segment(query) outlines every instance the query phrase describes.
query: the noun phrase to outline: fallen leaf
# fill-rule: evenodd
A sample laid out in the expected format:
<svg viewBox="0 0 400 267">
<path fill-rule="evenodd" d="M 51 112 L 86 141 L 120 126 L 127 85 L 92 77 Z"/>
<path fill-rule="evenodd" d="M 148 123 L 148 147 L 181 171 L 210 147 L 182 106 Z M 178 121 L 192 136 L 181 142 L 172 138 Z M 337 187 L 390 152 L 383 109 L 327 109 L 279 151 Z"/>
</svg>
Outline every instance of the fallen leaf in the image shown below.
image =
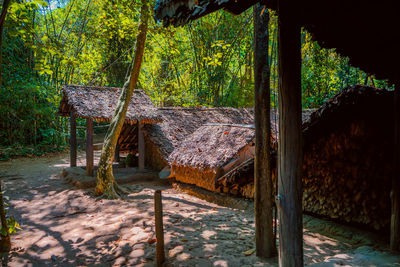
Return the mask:
<svg viewBox="0 0 400 267">
<path fill-rule="evenodd" d="M 152 244 L 156 242 L 156 238 L 152 238 L 154 239 L 149 239 L 148 242 L 150 244 Z"/>
<path fill-rule="evenodd" d="M 242 252 L 245 256 L 249 256 L 253 254 L 255 252 L 255 248 L 251 248 L 253 249 L 250 249 L 246 251 Z"/>
<path fill-rule="evenodd" d="M 183 242 L 188 242 L 188 239 L 184 238 L 180 240 Z"/>
<path fill-rule="evenodd" d="M 225 131 L 224 134 L 228 134 L 229 132 L 230 131 Z"/>
</svg>

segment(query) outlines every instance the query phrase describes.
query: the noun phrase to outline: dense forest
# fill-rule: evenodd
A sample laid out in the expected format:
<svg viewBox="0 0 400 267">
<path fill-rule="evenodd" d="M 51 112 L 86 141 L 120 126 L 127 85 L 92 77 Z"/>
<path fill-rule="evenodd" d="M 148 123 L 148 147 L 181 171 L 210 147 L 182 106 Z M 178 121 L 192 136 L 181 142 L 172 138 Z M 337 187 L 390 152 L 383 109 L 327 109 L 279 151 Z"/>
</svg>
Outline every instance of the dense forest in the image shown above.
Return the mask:
<svg viewBox="0 0 400 267">
<path fill-rule="evenodd" d="M 37 154 L 64 149 L 68 136 L 68 120 L 57 115 L 61 87 L 66 84 L 96 85 L 122 87 L 133 55 L 139 20 L 140 1 L 120 0 L 13 0 L 10 5 L 3 30 L 0 87 L 0 159 L 6 159 L 13 155 Z M 164 28 L 152 19 L 149 26 L 145 51 L 138 87 L 146 91 L 157 106 L 216 106 L 253 107 L 253 26 L 252 11 L 248 10 L 238 17 L 222 11 L 207 16 L 186 26 L 177 28 Z M 315 108 L 340 90 L 350 85 L 367 83 L 380 87 L 387 87 L 386 82 L 377 80 L 361 70 L 350 66 L 347 58 L 341 57 L 333 50 L 322 49 L 320 45 L 313 41 L 310 34 L 302 31 L 302 55 L 303 59 L 302 84 L 304 108 Z M 271 99 L 273 108 L 277 103 L 277 19 L 272 13 L 269 28 L 270 33 Z"/>
</svg>

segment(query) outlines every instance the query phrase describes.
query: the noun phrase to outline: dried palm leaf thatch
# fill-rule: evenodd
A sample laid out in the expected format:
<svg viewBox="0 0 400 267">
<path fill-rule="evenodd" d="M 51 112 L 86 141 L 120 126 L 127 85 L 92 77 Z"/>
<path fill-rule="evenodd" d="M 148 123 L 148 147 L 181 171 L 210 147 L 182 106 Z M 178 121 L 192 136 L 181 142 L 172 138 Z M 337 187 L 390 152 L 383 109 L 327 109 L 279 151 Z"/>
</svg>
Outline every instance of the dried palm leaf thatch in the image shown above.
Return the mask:
<svg viewBox="0 0 400 267">
<path fill-rule="evenodd" d="M 176 26 L 183 25 L 193 20 L 197 19 L 220 9 L 224 9 L 231 13 L 237 15 L 241 13 L 259 1 L 257 0 L 248 0 L 244 1 L 230 0 L 158 0 L 155 7 L 155 18 L 159 21 L 163 21 L 164 26 L 172 25 Z"/>
<path fill-rule="evenodd" d="M 71 109 L 73 108 L 77 117 L 86 118 L 91 118 L 97 121 L 110 121 L 113 115 L 117 105 L 121 90 L 120 88 L 106 87 L 96 87 L 73 85 L 67 85 L 62 88 L 63 96 L 59 108 L 59 114 L 63 116 L 70 116 Z M 151 100 L 143 90 L 135 90 L 132 97 L 126 116 L 125 123 L 134 124 L 141 120 L 144 123 L 154 123 L 161 122 L 161 118 Z"/>
<path fill-rule="evenodd" d="M 244 160 L 244 157 L 250 157 L 254 155 L 250 153 L 246 153 L 254 143 L 255 134 L 254 127 L 241 125 L 217 124 L 205 124 L 184 140 L 170 155 L 169 160 L 172 167 L 172 173 L 178 181 L 193 184 L 210 190 L 215 191 L 217 178 L 224 174 L 224 167 Z"/>
<path fill-rule="evenodd" d="M 177 166 L 173 165 L 172 170 L 173 175 L 177 181 L 182 182 L 188 184 L 193 184 L 197 186 L 211 191 L 217 191 L 216 185 L 216 181 L 222 172 L 222 168 L 213 168 L 201 169 L 189 166 Z"/>
<path fill-rule="evenodd" d="M 255 137 L 255 133 L 254 128 L 246 127 L 242 127 L 239 125 L 214 125 L 208 124 L 202 126 L 191 135 L 184 140 L 171 154 L 169 158 L 169 162 L 174 165 L 186 166 L 190 166 L 201 169 L 222 167 L 235 157 L 239 152 L 253 141 Z"/>
<path fill-rule="evenodd" d="M 196 107 L 165 107 L 163 108 L 158 108 L 158 112 L 161 116 L 163 122 L 155 125 L 144 125 L 144 131 L 145 137 L 159 149 L 159 155 L 167 162 L 169 155 L 173 152 L 175 148 L 179 146 L 183 140 L 191 134 L 201 126 L 207 123 L 218 123 L 241 124 L 253 124 L 254 120 L 253 109 L 237 108 L 218 108 Z"/>
</svg>

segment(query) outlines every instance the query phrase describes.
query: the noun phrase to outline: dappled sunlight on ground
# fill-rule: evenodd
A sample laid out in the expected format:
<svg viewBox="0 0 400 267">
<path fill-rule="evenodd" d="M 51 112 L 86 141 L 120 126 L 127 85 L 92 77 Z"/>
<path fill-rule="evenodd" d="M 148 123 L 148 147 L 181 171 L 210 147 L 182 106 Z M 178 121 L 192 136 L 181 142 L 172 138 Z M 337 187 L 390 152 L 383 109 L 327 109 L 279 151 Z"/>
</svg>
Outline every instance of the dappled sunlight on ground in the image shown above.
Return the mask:
<svg viewBox="0 0 400 267">
<path fill-rule="evenodd" d="M 215 205 L 175 190 L 166 185 L 155 182 L 139 181 L 128 186 L 132 192 L 123 200 L 101 200 L 95 197 L 90 190 L 83 190 L 74 188 L 60 177 L 61 169 L 68 166 L 68 154 L 64 153 L 49 158 L 29 159 L 20 159 L 0 164 L 2 178 L 7 188 L 6 195 L 10 197 L 10 213 L 16 217 L 23 230 L 12 236 L 13 248 L 9 254 L 3 256 L 2 261 L 10 266 L 85 266 L 89 265 L 112 266 L 154 266 L 155 252 L 155 244 L 150 241 L 155 238 L 153 194 L 156 189 L 163 189 L 163 202 L 166 256 L 169 262 L 174 266 L 277 266 L 277 257 L 264 262 L 253 254 L 246 256 L 243 252 L 254 248 L 254 219 L 251 211 L 240 211 Z M 367 249 L 357 251 L 350 239 L 343 238 L 339 239 L 316 230 L 322 222 L 317 222 L 313 219 L 306 222 L 304 232 L 305 245 L 304 250 L 306 263 L 334 262 L 353 265 L 355 260 L 362 261 Z M 389 256 L 381 254 L 373 254 L 383 262 L 387 261 Z M 371 245 L 361 243 L 367 240 L 363 237 L 357 239 L 358 245 Z M 84 164 L 84 155 L 80 154 L 80 162 Z M 355 241 L 355 234 L 350 235 Z M 333 233 L 338 231 L 331 227 Z"/>
</svg>

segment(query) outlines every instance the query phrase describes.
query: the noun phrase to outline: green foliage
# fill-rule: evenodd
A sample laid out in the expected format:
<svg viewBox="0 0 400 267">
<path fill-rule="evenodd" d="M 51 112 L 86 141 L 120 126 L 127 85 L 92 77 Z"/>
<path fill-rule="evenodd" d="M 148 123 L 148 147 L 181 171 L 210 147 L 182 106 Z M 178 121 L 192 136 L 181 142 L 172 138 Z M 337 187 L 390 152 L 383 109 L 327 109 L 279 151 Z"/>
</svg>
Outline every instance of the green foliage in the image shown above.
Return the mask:
<svg viewBox="0 0 400 267">
<path fill-rule="evenodd" d="M 22 0 L 12 2 L 6 20 L 3 37 L 2 83 L 0 87 L 0 159 L 17 155 L 36 154 L 63 149 L 68 141 L 68 120 L 57 115 L 61 87 L 65 84 L 89 84 L 107 86 L 122 86 L 132 58 L 138 26 L 140 1 L 122 0 Z M 157 106 L 216 106 L 249 107 L 254 106 L 253 50 L 253 26 L 252 10 L 248 10 L 238 17 L 223 11 L 210 14 L 183 27 L 175 28 L 165 28 L 151 20 L 148 33 L 144 58 L 138 86 L 146 91 Z M 385 82 L 367 78 L 367 74 L 349 65 L 348 59 L 341 57 L 333 50 L 322 49 L 307 32 L 302 31 L 302 57 L 303 61 L 302 76 L 303 104 L 304 108 L 316 108 L 327 99 L 345 87 L 358 83 L 373 82 L 378 86 L 387 87 Z M 271 14 L 269 29 L 270 37 L 271 105 L 276 108 L 278 99 L 277 50 L 277 20 L 275 15 Z M 84 121 L 78 121 L 78 125 L 84 125 Z"/>
<path fill-rule="evenodd" d="M 17 230 L 22 230 L 19 224 L 15 219 L 13 216 L 9 216 L 7 219 L 6 217 L 8 229 L 9 234 L 15 234 Z M 3 196 L 3 204 L 5 208 L 5 211 L 7 217 L 8 203 L 5 201 L 10 199 L 8 197 L 4 195 L 4 191 L 2 192 L 1 192 Z M 3 227 L 1 227 L 0 232 L 2 236 L 6 236 L 7 234 L 7 229 Z"/>
</svg>

